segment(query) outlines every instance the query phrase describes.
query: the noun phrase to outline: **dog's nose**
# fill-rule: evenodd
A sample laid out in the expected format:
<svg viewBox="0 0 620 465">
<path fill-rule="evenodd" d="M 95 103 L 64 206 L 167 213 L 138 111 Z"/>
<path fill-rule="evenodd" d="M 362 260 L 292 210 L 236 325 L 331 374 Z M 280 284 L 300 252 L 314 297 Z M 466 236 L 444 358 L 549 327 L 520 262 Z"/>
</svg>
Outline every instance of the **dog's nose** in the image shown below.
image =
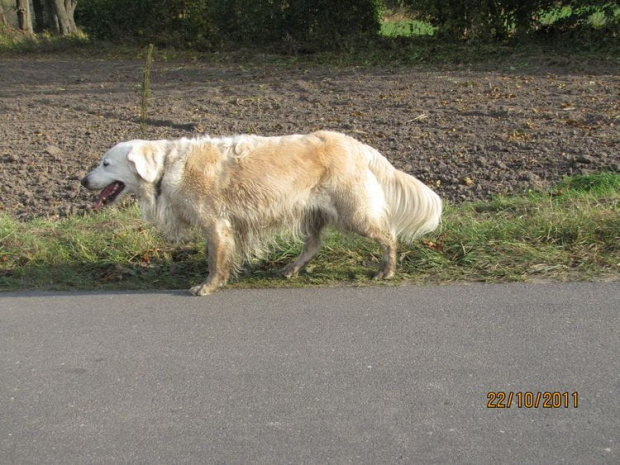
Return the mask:
<svg viewBox="0 0 620 465">
<path fill-rule="evenodd" d="M 87 188 L 88 186 L 88 176 L 85 176 L 85 177 L 81 179 L 81 182 L 80 180 L 82 186 Z"/>
</svg>

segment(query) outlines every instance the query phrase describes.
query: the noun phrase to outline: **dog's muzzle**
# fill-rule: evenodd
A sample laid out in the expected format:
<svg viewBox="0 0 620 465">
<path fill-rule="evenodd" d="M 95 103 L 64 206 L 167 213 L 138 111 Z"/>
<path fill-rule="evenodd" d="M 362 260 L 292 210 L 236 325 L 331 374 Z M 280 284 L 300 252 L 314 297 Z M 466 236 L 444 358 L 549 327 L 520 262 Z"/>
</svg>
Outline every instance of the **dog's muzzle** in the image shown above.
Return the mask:
<svg viewBox="0 0 620 465">
<path fill-rule="evenodd" d="M 89 178 L 88 176 L 84 176 L 86 177 L 82 178 L 80 182 L 83 187 L 88 188 L 89 188 Z"/>
</svg>

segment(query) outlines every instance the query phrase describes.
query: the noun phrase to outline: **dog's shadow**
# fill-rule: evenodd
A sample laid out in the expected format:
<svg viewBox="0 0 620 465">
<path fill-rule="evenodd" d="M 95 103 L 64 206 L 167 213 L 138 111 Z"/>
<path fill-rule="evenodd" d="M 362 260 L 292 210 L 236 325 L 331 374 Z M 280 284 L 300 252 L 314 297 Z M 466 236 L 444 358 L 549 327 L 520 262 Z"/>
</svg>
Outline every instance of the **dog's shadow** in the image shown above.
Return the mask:
<svg viewBox="0 0 620 465">
<path fill-rule="evenodd" d="M 204 252 L 204 245 L 200 243 L 175 248 L 160 256 L 147 257 L 137 254 L 132 262 L 120 262 L 109 259 L 102 259 L 90 262 L 72 262 L 49 264 L 24 263 L 12 268 L 0 270 L 0 288 L 4 291 L 28 291 L 65 293 L 86 292 L 118 292 L 147 293 L 160 292 L 174 296 L 187 296 L 190 287 L 204 281 L 208 275 L 208 258 Z M 281 269 L 294 260 L 299 251 L 295 246 L 286 251 L 276 254 L 276 258 L 255 259 L 246 263 L 224 288 L 230 289 L 283 288 L 296 288 L 337 285 L 354 285 L 371 281 L 377 264 L 361 261 L 354 268 L 333 266 L 329 258 L 319 259 L 311 263 L 295 277 L 285 278 Z"/>
</svg>

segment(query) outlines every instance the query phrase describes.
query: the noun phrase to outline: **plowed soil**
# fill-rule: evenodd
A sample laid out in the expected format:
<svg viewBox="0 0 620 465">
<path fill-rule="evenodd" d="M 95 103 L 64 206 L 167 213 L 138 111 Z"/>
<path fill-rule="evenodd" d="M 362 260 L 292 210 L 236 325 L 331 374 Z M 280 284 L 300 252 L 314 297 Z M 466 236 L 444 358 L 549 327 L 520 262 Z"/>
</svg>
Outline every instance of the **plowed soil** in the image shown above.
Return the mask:
<svg viewBox="0 0 620 465">
<path fill-rule="evenodd" d="M 114 143 L 135 138 L 167 139 L 208 134 L 215 136 L 243 133 L 274 135 L 329 129 L 345 132 L 378 148 L 396 167 L 414 175 L 433 186 L 446 200 L 457 202 L 543 189 L 569 175 L 620 168 L 620 80 L 617 67 L 605 63 L 597 66 L 542 64 L 525 68 L 506 66 L 500 69 L 454 67 L 450 69 L 375 68 L 286 65 L 279 63 L 225 64 L 190 61 L 154 62 L 152 71 L 148 121 L 140 120 L 140 87 L 143 65 L 142 61 L 49 57 L 3 58 L 0 64 L 0 210 L 23 220 L 39 217 L 58 217 L 89 212 L 96 195 L 80 187 L 79 179 L 100 161 L 101 155 Z"/>
</svg>

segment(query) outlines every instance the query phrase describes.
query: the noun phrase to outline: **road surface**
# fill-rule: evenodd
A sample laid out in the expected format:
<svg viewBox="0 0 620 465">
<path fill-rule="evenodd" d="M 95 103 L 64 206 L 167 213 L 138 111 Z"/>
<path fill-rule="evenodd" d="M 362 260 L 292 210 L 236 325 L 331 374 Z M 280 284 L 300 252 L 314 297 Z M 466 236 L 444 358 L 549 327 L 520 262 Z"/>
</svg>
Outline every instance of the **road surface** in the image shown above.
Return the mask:
<svg viewBox="0 0 620 465">
<path fill-rule="evenodd" d="M 0 464 L 166 463 L 229 464 L 620 463 L 620 283 L 607 283 L 476 285 L 425 287 L 390 287 L 257 290 L 227 290 L 199 299 L 180 292 L 0 294 Z"/>
</svg>

